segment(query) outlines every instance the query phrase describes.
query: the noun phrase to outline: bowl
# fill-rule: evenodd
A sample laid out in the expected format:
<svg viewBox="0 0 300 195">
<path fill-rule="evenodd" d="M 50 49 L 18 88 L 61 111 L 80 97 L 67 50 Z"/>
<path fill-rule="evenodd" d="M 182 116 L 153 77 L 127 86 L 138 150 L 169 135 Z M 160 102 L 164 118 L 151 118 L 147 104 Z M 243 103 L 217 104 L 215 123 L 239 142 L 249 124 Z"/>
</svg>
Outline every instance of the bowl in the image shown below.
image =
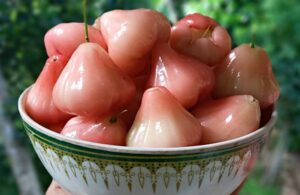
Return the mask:
<svg viewBox="0 0 300 195">
<path fill-rule="evenodd" d="M 273 127 L 277 119 L 277 113 L 275 108 L 266 124 L 257 130 L 247 135 L 238 138 L 223 142 L 205 145 L 173 148 L 138 148 L 122 146 L 115 146 L 88 142 L 69 138 L 54 132 L 40 125 L 28 116 L 24 107 L 25 99 L 29 89 L 26 89 L 19 98 L 18 107 L 25 129 L 34 149 L 42 163 L 51 176 L 60 184 L 62 188 L 74 195 L 81 195 L 85 194 L 92 195 L 171 195 L 229 195 L 239 186 L 249 173 L 255 162 L 263 146 L 266 142 Z"/>
</svg>

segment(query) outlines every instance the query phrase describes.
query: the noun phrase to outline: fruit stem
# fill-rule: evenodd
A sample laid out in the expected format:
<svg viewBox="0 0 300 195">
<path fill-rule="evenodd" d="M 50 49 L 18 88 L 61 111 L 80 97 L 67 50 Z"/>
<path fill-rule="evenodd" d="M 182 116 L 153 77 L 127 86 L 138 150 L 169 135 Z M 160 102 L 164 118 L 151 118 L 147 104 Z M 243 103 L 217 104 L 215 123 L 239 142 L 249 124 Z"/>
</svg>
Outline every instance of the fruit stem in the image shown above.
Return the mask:
<svg viewBox="0 0 300 195">
<path fill-rule="evenodd" d="M 113 124 L 116 123 L 118 119 L 117 120 L 117 116 L 112 116 L 109 121 L 112 125 Z"/>
<path fill-rule="evenodd" d="M 213 26 L 209 25 L 204 32 L 201 37 L 202 37 L 202 38 L 207 36 L 212 27 Z"/>
<path fill-rule="evenodd" d="M 88 42 L 89 42 L 88 30 L 87 17 L 87 0 L 83 0 L 83 15 L 85 30 L 85 41 Z"/>
</svg>

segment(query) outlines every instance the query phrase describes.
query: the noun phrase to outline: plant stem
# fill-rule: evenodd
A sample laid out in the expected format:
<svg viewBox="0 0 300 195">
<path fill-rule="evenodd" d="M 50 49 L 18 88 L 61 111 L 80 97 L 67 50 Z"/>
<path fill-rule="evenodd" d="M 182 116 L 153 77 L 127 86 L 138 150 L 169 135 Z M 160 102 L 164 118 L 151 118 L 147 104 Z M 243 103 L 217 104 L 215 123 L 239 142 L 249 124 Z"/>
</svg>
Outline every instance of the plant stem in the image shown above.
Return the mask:
<svg viewBox="0 0 300 195">
<path fill-rule="evenodd" d="M 250 46 L 252 47 L 250 48 L 255 48 L 255 44 L 256 38 L 255 34 L 252 35 L 252 40 Z"/>
<path fill-rule="evenodd" d="M 83 0 L 83 15 L 85 30 L 85 41 L 88 42 L 89 42 L 88 28 L 87 19 L 87 0 Z"/>
</svg>

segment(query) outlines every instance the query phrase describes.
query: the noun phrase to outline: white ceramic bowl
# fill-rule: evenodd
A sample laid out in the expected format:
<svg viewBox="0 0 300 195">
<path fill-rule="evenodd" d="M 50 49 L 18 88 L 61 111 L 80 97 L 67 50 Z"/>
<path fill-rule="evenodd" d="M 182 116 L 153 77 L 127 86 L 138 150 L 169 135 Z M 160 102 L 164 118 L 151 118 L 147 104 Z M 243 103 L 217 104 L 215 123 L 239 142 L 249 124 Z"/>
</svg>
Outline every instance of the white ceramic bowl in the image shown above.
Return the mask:
<svg viewBox="0 0 300 195">
<path fill-rule="evenodd" d="M 261 149 L 268 138 L 277 118 L 277 114 L 274 110 L 269 120 L 264 126 L 252 133 L 239 138 L 223 142 L 213 144 L 197 146 L 172 148 L 159 148 L 151 149 L 131 148 L 123 146 L 116 146 L 93 143 L 72 139 L 56 133 L 38 124 L 29 117 L 24 108 L 24 100 L 28 92 L 27 88 L 20 97 L 18 105 L 20 114 L 23 120 L 25 129 L 39 158 L 51 176 L 66 190 L 75 195 L 181 195 L 228 195 L 234 191 L 246 177 L 253 166 L 256 159 Z"/>
</svg>

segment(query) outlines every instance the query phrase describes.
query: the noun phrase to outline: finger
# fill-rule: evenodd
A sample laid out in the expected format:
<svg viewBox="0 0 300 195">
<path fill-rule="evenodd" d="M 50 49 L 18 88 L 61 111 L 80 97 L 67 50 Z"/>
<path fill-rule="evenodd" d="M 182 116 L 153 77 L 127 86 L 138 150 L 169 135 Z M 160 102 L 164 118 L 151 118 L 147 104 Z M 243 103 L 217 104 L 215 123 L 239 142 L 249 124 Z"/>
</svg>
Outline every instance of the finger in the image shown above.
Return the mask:
<svg viewBox="0 0 300 195">
<path fill-rule="evenodd" d="M 69 195 L 69 193 L 65 192 L 59 185 L 58 183 L 53 180 L 48 189 L 45 195 Z"/>
</svg>

